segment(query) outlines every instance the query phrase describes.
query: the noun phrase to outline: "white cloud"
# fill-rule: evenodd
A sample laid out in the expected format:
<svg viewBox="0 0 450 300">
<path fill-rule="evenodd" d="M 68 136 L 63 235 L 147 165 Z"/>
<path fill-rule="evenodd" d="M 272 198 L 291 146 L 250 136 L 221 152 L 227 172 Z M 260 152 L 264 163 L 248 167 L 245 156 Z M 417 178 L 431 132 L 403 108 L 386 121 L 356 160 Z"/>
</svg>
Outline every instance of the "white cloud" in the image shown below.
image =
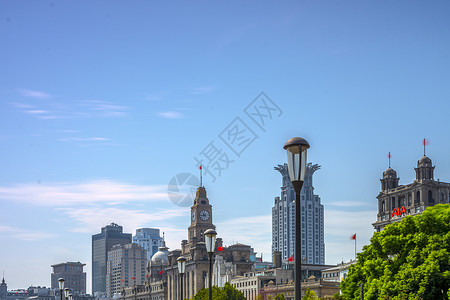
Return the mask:
<svg viewBox="0 0 450 300">
<path fill-rule="evenodd" d="M 182 118 L 184 116 L 181 113 L 173 111 L 165 111 L 167 112 L 162 112 L 158 113 L 158 115 L 165 118 L 174 119 Z"/>
<path fill-rule="evenodd" d="M 192 88 L 191 91 L 192 94 L 206 94 L 211 92 L 216 89 L 215 88 L 214 86 L 204 86 L 200 87 Z"/>
<path fill-rule="evenodd" d="M 50 94 L 39 91 L 23 89 L 20 90 L 20 91 L 24 96 L 36 98 L 42 99 L 46 99 L 51 98 L 51 96 Z"/>
<path fill-rule="evenodd" d="M 109 138 L 99 137 L 70 137 L 66 138 L 62 138 L 58 140 L 68 142 L 74 141 L 78 142 L 79 141 L 83 142 L 88 141 L 109 141 Z"/>
<path fill-rule="evenodd" d="M 20 240 L 31 241 L 40 241 L 50 239 L 55 237 L 55 235 L 50 233 L 35 231 L 8 226 L 4 226 L 0 225 L 0 237 L 4 235 L 8 237 L 8 239 L 11 238 L 15 238 Z"/>
<path fill-rule="evenodd" d="M 100 209 L 84 207 L 86 208 L 68 208 L 60 209 L 62 213 L 77 221 L 82 226 L 76 227 L 71 231 L 88 233 L 95 232 L 100 228 L 113 221 L 118 223 L 126 228 L 131 230 L 142 227 L 146 224 L 153 223 L 159 223 L 183 216 L 187 216 L 189 212 L 187 209 L 180 208 L 174 209 L 168 209 L 157 211 L 148 211 L 132 209 L 127 209 L 111 207 L 104 207 Z"/>
<path fill-rule="evenodd" d="M 97 203 L 106 203 L 115 205 L 125 203 L 144 201 L 167 201 L 167 185 L 154 185 L 150 186 L 138 185 L 109 180 L 97 180 L 83 183 L 61 182 L 42 184 L 31 183 L 27 184 L 18 184 L 10 186 L 0 186 L 0 199 L 8 200 L 19 201 L 41 206 L 68 206 L 76 204 L 82 204 L 91 205 Z"/>
<path fill-rule="evenodd" d="M 237 242 L 252 246 L 256 252 L 271 253 L 272 218 L 271 215 L 264 215 L 262 216 L 257 216 L 238 218 L 227 220 L 216 224 L 218 236 L 222 238 L 225 245 L 230 245 Z"/>
</svg>

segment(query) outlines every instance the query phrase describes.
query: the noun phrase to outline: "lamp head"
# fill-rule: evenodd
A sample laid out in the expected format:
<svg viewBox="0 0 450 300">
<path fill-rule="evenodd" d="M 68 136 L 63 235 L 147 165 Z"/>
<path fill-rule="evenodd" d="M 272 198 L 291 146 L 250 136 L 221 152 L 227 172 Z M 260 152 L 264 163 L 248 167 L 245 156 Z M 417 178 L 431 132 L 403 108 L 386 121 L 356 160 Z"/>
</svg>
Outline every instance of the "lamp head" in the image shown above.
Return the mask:
<svg viewBox="0 0 450 300">
<path fill-rule="evenodd" d="M 304 180 L 305 175 L 306 171 L 307 150 L 310 146 L 308 142 L 304 139 L 299 137 L 295 137 L 288 140 L 284 146 L 284 149 L 287 150 L 287 155 L 289 176 L 294 186 L 301 186 Z"/>
<path fill-rule="evenodd" d="M 215 245 L 217 233 L 214 229 L 209 229 L 204 232 L 205 239 L 206 249 L 208 253 L 213 253 L 215 249 Z"/>
</svg>

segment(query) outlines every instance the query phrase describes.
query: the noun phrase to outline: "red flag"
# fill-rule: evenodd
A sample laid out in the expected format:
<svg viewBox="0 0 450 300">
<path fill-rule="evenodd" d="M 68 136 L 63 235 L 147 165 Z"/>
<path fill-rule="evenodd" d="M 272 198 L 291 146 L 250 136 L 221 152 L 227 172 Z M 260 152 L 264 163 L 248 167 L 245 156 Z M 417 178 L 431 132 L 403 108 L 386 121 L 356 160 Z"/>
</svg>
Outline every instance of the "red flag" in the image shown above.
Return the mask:
<svg viewBox="0 0 450 300">
<path fill-rule="evenodd" d="M 146 278 L 150 277 L 149 276 L 149 274 L 146 274 Z"/>
<path fill-rule="evenodd" d="M 123 282 L 126 280 L 122 279 L 120 280 Z"/>
<path fill-rule="evenodd" d="M 391 156 L 390 152 L 389 151 L 388 157 L 390 160 Z"/>
<path fill-rule="evenodd" d="M 429 141 L 424 138 L 423 141 L 423 145 L 425 146 L 429 144 Z"/>
<path fill-rule="evenodd" d="M 159 274 L 163 274 L 163 270 L 162 269 L 159 273 Z"/>
<path fill-rule="evenodd" d="M 263 261 L 263 255 L 261 254 L 260 262 L 262 263 Z"/>
<path fill-rule="evenodd" d="M 219 246 L 217 250 L 219 251 L 223 251 L 223 247 L 221 246 Z"/>
<path fill-rule="evenodd" d="M 293 256 L 291 255 L 288 260 L 290 262 L 294 261 L 293 260 Z"/>
<path fill-rule="evenodd" d="M 199 169 L 202 170 L 202 165 L 201 166 L 200 164 Z"/>
<path fill-rule="evenodd" d="M 351 236 L 351 240 L 356 240 L 356 232 L 355 234 Z"/>
<path fill-rule="evenodd" d="M 135 280 L 135 277 L 133 275 L 132 280 Z"/>
</svg>

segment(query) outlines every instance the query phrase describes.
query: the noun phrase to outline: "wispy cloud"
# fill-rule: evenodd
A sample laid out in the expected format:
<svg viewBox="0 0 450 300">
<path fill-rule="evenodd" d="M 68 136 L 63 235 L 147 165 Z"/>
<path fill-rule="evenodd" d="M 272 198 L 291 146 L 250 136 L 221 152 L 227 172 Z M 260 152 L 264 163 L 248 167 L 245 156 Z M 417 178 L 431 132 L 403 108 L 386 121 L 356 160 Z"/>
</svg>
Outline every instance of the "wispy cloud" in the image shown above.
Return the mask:
<svg viewBox="0 0 450 300">
<path fill-rule="evenodd" d="M 96 142 L 100 141 L 100 142 L 104 141 L 108 141 L 110 140 L 109 138 L 99 137 L 67 137 L 69 138 L 64 138 L 58 139 L 61 141 L 70 142 L 74 141 L 79 142 L 93 141 Z"/>
<path fill-rule="evenodd" d="M 174 119 L 178 119 L 183 117 L 183 116 L 180 112 L 172 111 L 168 111 L 164 112 L 159 112 L 158 115 L 165 118 Z"/>
<path fill-rule="evenodd" d="M 21 89 L 20 91 L 22 95 L 29 97 L 43 99 L 47 99 L 51 98 L 51 95 L 47 93 L 39 91 L 25 89 Z"/>
<path fill-rule="evenodd" d="M 97 231 L 100 228 L 113 220 L 119 223 L 126 228 L 133 228 L 133 229 L 141 227 L 145 224 L 156 223 L 160 223 L 163 221 L 168 221 L 174 218 L 180 217 L 188 215 L 189 211 L 181 208 L 177 209 L 165 209 L 157 211 L 148 211 L 129 209 L 124 209 L 113 207 L 109 207 L 96 210 L 89 208 L 68 208 L 61 209 L 62 212 L 72 219 L 78 222 L 81 226 L 76 227 L 72 230 L 75 232 L 82 232 L 89 233 Z"/>
<path fill-rule="evenodd" d="M 222 238 L 225 245 L 230 245 L 234 242 L 250 245 L 254 248 L 256 252 L 271 253 L 271 240 L 272 228 L 271 226 L 272 222 L 271 215 L 264 215 L 262 216 L 255 216 L 231 219 L 226 221 L 217 223 L 217 228 L 218 236 Z"/>
<path fill-rule="evenodd" d="M 35 231 L 8 226 L 4 226 L 0 225 L 0 236 L 5 235 L 9 237 L 7 238 L 14 238 L 27 241 L 40 241 L 53 238 L 55 235 L 50 233 Z"/>
<path fill-rule="evenodd" d="M 80 105 L 87 108 L 87 114 L 93 114 L 102 116 L 107 117 L 122 117 L 127 115 L 130 108 L 125 106 L 117 105 L 107 101 L 97 100 L 90 100 L 88 101 L 82 101 Z"/>
<path fill-rule="evenodd" d="M 130 203 L 154 201 L 167 201 L 167 186 L 163 185 L 158 185 L 148 186 L 125 183 L 111 180 L 98 180 L 94 181 L 81 183 L 61 182 L 42 184 L 37 184 L 33 183 L 27 184 L 19 184 L 11 186 L 0 186 L 0 199 L 5 200 L 25 202 L 34 205 L 64 207 L 77 204 L 93 205 L 97 203 L 106 203 L 110 205 L 116 205 L 126 203 Z"/>
<path fill-rule="evenodd" d="M 211 92 L 216 89 L 215 88 L 214 86 L 204 86 L 200 87 L 196 87 L 191 89 L 191 94 L 206 94 Z"/>
</svg>

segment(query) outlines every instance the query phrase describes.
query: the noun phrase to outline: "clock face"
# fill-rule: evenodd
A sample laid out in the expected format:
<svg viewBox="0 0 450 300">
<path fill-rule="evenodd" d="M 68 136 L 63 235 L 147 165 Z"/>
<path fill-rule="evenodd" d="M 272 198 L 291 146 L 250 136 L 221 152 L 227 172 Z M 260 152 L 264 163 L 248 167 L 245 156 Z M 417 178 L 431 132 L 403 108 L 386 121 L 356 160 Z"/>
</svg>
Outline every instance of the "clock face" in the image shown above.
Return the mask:
<svg viewBox="0 0 450 300">
<path fill-rule="evenodd" d="M 210 216 L 209 212 L 205 210 L 201 210 L 199 214 L 200 219 L 204 221 L 207 221 L 210 217 Z"/>
<path fill-rule="evenodd" d="M 196 218 L 196 214 L 194 210 L 192 213 L 192 221 L 194 222 Z"/>
</svg>

